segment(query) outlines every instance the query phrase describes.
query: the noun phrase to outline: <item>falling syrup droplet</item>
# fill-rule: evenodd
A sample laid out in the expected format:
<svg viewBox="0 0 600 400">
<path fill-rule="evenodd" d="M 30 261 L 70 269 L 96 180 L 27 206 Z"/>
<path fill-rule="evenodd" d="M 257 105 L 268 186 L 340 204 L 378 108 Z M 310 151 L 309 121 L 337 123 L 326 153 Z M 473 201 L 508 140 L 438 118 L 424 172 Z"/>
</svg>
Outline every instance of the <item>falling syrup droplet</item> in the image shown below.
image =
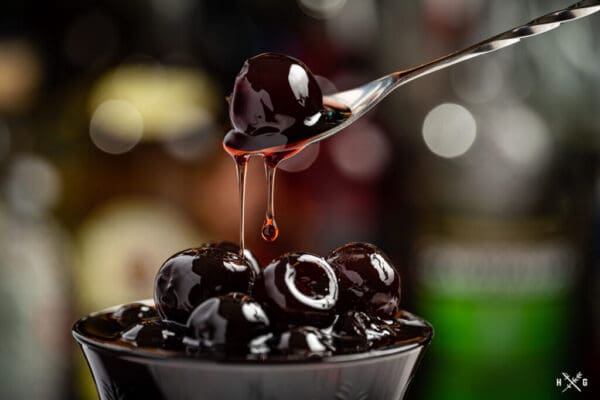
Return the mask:
<svg viewBox="0 0 600 400">
<path fill-rule="evenodd" d="M 274 216 L 274 189 L 276 168 L 281 158 L 275 155 L 270 156 L 264 156 L 264 163 L 267 182 L 267 209 L 265 219 L 261 231 L 261 235 L 264 240 L 271 243 L 277 239 L 279 232 Z"/>
<path fill-rule="evenodd" d="M 261 235 L 264 240 L 268 242 L 272 242 L 276 240 L 279 234 L 279 230 L 276 223 L 274 219 L 266 218 L 263 224 L 261 231 Z"/>
</svg>

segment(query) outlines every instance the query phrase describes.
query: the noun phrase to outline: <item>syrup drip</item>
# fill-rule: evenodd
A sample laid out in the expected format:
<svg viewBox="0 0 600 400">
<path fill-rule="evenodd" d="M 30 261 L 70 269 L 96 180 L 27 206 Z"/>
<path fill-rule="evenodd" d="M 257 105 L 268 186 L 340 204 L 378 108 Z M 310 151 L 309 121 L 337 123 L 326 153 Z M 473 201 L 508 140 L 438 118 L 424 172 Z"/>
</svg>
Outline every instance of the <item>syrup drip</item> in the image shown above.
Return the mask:
<svg viewBox="0 0 600 400">
<path fill-rule="evenodd" d="M 299 149 L 295 149 L 264 155 L 262 156 L 264 163 L 267 182 L 267 206 L 265 218 L 261 230 L 261 237 L 268 242 L 272 242 L 276 240 L 279 235 L 279 229 L 275 220 L 274 211 L 274 199 L 275 177 L 278 164 L 283 160 L 292 156 L 301 150 Z M 249 154 L 237 151 L 228 151 L 232 156 L 236 165 L 240 206 L 240 228 L 239 232 L 240 238 L 240 257 L 244 257 L 245 239 L 244 241 L 245 231 L 244 217 L 245 201 L 245 192 L 246 174 L 248 162 L 252 154 Z"/>
<path fill-rule="evenodd" d="M 267 208 L 265 218 L 261 230 L 261 235 L 264 240 L 268 242 L 272 242 L 276 240 L 279 235 L 279 229 L 275 220 L 274 208 L 275 177 L 278 164 L 282 161 L 298 153 L 302 149 L 294 149 L 265 155 L 263 157 L 267 182 Z"/>
<path fill-rule="evenodd" d="M 264 157 L 265 172 L 267 181 L 267 206 L 265 218 L 261 231 L 261 235 L 264 240 L 268 242 L 272 242 L 276 240 L 279 234 L 279 230 L 274 217 L 274 194 L 275 178 L 277 165 L 277 161 L 274 162 L 273 156 Z"/>
<path fill-rule="evenodd" d="M 233 158 L 236 164 L 239 197 L 240 201 L 240 223 L 239 227 L 240 241 L 240 249 L 239 253 L 240 257 L 245 258 L 244 251 L 245 247 L 244 236 L 244 220 L 245 198 L 245 192 L 246 174 L 249 157 L 249 155 L 232 155 Z"/>
<path fill-rule="evenodd" d="M 267 216 L 264 221 L 261 230 L 261 236 L 264 240 L 268 242 L 272 242 L 276 240 L 279 234 L 279 229 L 274 219 Z"/>
</svg>

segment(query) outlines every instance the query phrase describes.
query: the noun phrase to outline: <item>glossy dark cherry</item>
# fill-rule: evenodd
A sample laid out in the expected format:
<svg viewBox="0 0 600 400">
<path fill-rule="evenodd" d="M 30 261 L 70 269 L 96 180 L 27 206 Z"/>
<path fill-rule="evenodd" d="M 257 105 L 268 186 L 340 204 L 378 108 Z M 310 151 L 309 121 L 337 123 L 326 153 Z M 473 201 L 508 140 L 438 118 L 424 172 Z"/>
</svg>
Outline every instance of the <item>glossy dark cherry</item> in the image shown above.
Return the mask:
<svg viewBox="0 0 600 400">
<path fill-rule="evenodd" d="M 373 348 L 382 347 L 391 344 L 397 339 L 399 339 L 398 334 L 400 330 L 396 331 L 394 325 L 390 324 L 386 321 L 377 317 L 371 317 L 366 327 L 366 334 L 370 347 L 375 347 Z"/>
<path fill-rule="evenodd" d="M 194 308 L 208 298 L 232 292 L 250 293 L 256 274 L 250 263 L 237 254 L 216 246 L 208 245 L 183 251 L 174 255 L 165 262 L 156 276 L 154 298 L 157 309 L 162 319 L 185 324 Z"/>
<path fill-rule="evenodd" d="M 321 330 L 311 326 L 304 326 L 291 329 L 275 336 L 268 341 L 270 353 L 274 355 L 283 355 L 290 359 L 296 358 L 301 359 L 311 358 L 315 357 L 319 358 L 334 353 L 335 349 L 329 336 L 325 334 Z"/>
<path fill-rule="evenodd" d="M 204 244 L 200 247 L 206 246 L 211 247 L 217 247 L 234 253 L 239 254 L 240 250 L 239 244 L 227 241 L 220 242 L 211 242 Z M 260 265 L 258 261 L 252 252 L 246 247 L 244 250 L 244 258 L 249 262 L 256 274 L 256 275 L 260 274 L 261 269 Z"/>
<path fill-rule="evenodd" d="M 86 332 L 87 335 L 96 339 L 104 340 L 108 341 L 118 339 L 124 328 L 114 317 L 113 314 L 108 314 L 104 313 L 96 316 L 89 316 L 82 319 L 80 323 L 82 330 Z"/>
<path fill-rule="evenodd" d="M 121 334 L 121 340 L 129 343 L 137 347 L 161 348 L 167 350 L 178 350 L 183 349 L 183 331 L 182 327 L 175 324 L 170 324 L 156 318 L 153 320 L 148 320 L 137 323 Z"/>
<path fill-rule="evenodd" d="M 305 119 L 319 113 L 322 108 L 322 94 L 319 86 L 313 75 L 303 63 L 296 59 L 282 54 L 270 53 L 264 53 L 246 60 L 236 78 L 230 101 L 229 115 L 234 128 L 241 133 L 253 136 L 271 133 L 281 133 L 293 127 L 303 126 Z"/>
<path fill-rule="evenodd" d="M 397 332 L 400 332 L 401 327 L 385 321 L 378 317 L 369 315 L 363 312 L 357 311 L 347 311 L 339 316 L 333 327 L 332 333 L 336 347 L 340 352 L 353 353 L 365 351 L 373 347 L 380 347 L 391 343 L 397 338 Z"/>
<path fill-rule="evenodd" d="M 119 307 L 114 313 L 108 314 L 102 314 L 95 317 L 89 317 L 82 320 L 82 324 L 90 335 L 99 339 L 106 340 L 114 340 L 120 338 L 121 332 L 142 321 L 148 319 L 155 319 L 159 316 L 154 308 L 140 303 L 132 303 Z"/>
<path fill-rule="evenodd" d="M 255 289 L 255 297 L 265 305 L 270 316 L 280 324 L 295 325 L 310 325 L 320 327 L 329 326 L 335 318 L 335 307 L 338 297 L 338 284 L 333 268 L 321 257 L 307 253 L 288 253 L 277 258 L 264 268 L 262 276 L 257 282 Z"/>
<path fill-rule="evenodd" d="M 238 293 L 230 293 L 225 295 L 208 299 L 198 306 L 190 316 L 187 325 L 190 338 L 198 341 L 198 346 L 228 353 L 241 351 L 246 354 L 250 340 L 266 332 L 270 324 L 269 320 L 261 305 L 246 294 Z"/>
<path fill-rule="evenodd" d="M 302 141 L 325 131 L 349 116 L 349 109 L 339 110 L 329 107 L 324 107 L 321 89 L 312 73 L 301 61 L 285 55 L 272 53 L 265 53 L 246 60 L 236 79 L 230 101 L 229 113 L 233 128 L 226 136 L 224 142 L 226 148 L 242 151 L 251 151 L 281 146 Z"/>
<path fill-rule="evenodd" d="M 327 260 L 334 269 L 339 279 L 340 295 L 338 306 L 339 311 L 355 310 L 362 311 L 383 318 L 391 318 L 398 310 L 400 302 L 400 275 L 387 256 L 375 246 L 367 243 L 349 243 L 335 250 L 328 256 Z"/>
<path fill-rule="evenodd" d="M 128 328 L 138 323 L 143 320 L 155 318 L 158 318 L 158 314 L 155 308 L 149 306 L 141 303 L 131 303 L 120 307 L 114 312 L 113 316 L 117 322 L 123 326 L 123 328 Z"/>
<path fill-rule="evenodd" d="M 369 348 L 369 341 L 367 337 L 367 328 L 370 322 L 370 319 L 368 315 L 362 312 L 356 311 L 348 311 L 340 315 L 339 315 L 333 327 L 332 335 L 335 339 L 336 347 L 342 352 L 351 352 L 349 353 L 364 351 Z"/>
</svg>

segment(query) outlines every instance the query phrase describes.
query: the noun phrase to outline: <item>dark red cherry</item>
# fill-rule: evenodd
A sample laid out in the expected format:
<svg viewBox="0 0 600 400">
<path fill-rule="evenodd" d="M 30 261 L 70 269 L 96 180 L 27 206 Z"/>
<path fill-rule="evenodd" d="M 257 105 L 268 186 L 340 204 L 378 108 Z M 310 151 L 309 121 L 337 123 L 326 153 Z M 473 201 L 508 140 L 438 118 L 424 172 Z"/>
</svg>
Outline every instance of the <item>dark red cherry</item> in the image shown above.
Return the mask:
<svg viewBox="0 0 600 400">
<path fill-rule="evenodd" d="M 400 275 L 387 256 L 375 246 L 367 243 L 349 243 L 333 251 L 327 259 L 338 276 L 340 288 L 340 298 L 337 306 L 340 311 L 353 310 L 363 311 L 382 318 L 391 318 L 397 312 L 400 301 Z"/>
<path fill-rule="evenodd" d="M 365 351 L 372 347 L 384 346 L 391 343 L 395 336 L 395 328 L 393 324 L 389 324 L 384 320 L 375 316 L 370 316 L 364 312 L 356 311 L 348 311 L 340 315 L 333 327 L 332 335 L 335 339 L 336 347 L 340 352 L 356 352 Z"/>
<path fill-rule="evenodd" d="M 111 340 L 118 339 L 123 331 L 138 323 L 154 318 L 158 318 L 158 314 L 154 308 L 141 303 L 132 303 L 121 306 L 115 311 L 111 313 L 104 313 L 88 317 L 82 320 L 82 326 L 91 336 L 99 338 L 103 340 Z"/>
<path fill-rule="evenodd" d="M 183 348 L 183 330 L 181 326 L 167 323 L 156 318 L 155 320 L 149 320 L 136 324 L 121 334 L 121 339 L 132 344 L 137 347 L 145 347 L 160 348 L 170 350 L 178 350 Z"/>
<path fill-rule="evenodd" d="M 246 294 L 238 293 L 230 293 L 225 295 L 208 299 L 198 306 L 192 313 L 187 322 L 189 337 L 193 340 L 197 340 L 199 346 L 210 348 L 219 352 L 233 353 L 241 351 L 247 353 L 249 341 L 266 332 L 270 324 L 269 320 L 261 305 Z"/>
<path fill-rule="evenodd" d="M 332 335 L 335 339 L 336 347 L 340 352 L 347 353 L 366 351 L 369 347 L 369 339 L 367 336 L 367 331 L 370 320 L 367 314 L 357 311 L 348 311 L 339 315 L 333 327 Z"/>
<path fill-rule="evenodd" d="M 85 317 L 80 321 L 81 328 L 89 336 L 103 340 L 115 340 L 119 338 L 121 333 L 125 327 L 120 323 L 110 314 L 103 313 L 101 314 Z"/>
<path fill-rule="evenodd" d="M 369 317 L 368 322 L 366 325 L 366 335 L 371 346 L 374 347 L 378 347 L 385 346 L 391 344 L 395 340 L 396 336 L 396 332 L 393 324 L 389 324 L 388 321 L 382 319 L 378 317 Z"/>
<path fill-rule="evenodd" d="M 159 317 L 155 308 L 141 303 L 131 303 L 119 307 L 112 315 L 124 328 L 128 328 L 134 325 L 142 322 L 146 320 Z"/>
<path fill-rule="evenodd" d="M 262 150 L 304 141 L 333 127 L 349 117 L 351 113 L 347 107 L 337 104 L 324 106 L 321 90 L 314 76 L 302 62 L 286 55 L 271 53 L 263 53 L 247 60 L 237 76 L 230 100 L 229 114 L 233 128 L 226 136 L 224 140 L 225 147 L 230 153 Z"/>
<path fill-rule="evenodd" d="M 176 254 L 167 260 L 160 269 L 156 277 L 154 297 L 157 310 L 162 319 L 185 324 L 194 308 L 208 298 L 232 292 L 250 293 L 256 275 L 250 263 L 237 254 L 215 246 L 204 246 L 186 250 Z"/>
<path fill-rule="evenodd" d="M 335 307 L 338 297 L 338 284 L 333 268 L 321 257 L 307 253 L 288 253 L 277 258 L 264 268 L 262 275 L 255 287 L 255 297 L 267 307 L 267 311 L 278 323 L 324 327 L 330 325 L 335 317 Z"/>
<path fill-rule="evenodd" d="M 317 357 L 318 358 L 332 354 L 335 350 L 330 338 L 319 329 L 311 326 L 306 326 L 302 327 L 296 327 L 275 336 L 268 340 L 267 344 L 270 350 L 270 354 L 275 355 L 284 355 L 288 357 L 301 359 Z"/>
<path fill-rule="evenodd" d="M 215 243 L 210 242 L 202 246 L 214 246 L 234 253 L 239 254 L 240 250 L 239 244 L 227 241 L 224 241 Z M 246 247 L 244 249 L 244 257 L 250 264 L 255 271 L 256 275 L 260 274 L 261 268 L 259 263 L 253 253 Z"/>
<path fill-rule="evenodd" d="M 319 114 L 322 108 L 322 95 L 319 85 L 310 70 L 299 60 L 282 54 L 268 53 L 263 53 L 247 60 L 238 74 L 230 100 L 230 118 L 234 128 L 238 131 L 253 136 L 270 133 L 280 133 L 296 126 L 303 126 L 306 119 Z"/>
</svg>

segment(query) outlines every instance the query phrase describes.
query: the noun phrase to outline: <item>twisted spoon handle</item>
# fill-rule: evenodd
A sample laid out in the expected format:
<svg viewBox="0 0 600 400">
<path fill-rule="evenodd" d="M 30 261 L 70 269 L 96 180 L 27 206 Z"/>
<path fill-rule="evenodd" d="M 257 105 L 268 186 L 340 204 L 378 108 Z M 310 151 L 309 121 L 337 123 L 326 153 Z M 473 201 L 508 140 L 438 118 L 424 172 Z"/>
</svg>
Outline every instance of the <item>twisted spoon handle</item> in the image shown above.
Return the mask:
<svg viewBox="0 0 600 400">
<path fill-rule="evenodd" d="M 335 108 L 348 108 L 353 112 L 350 117 L 333 128 L 313 137 L 309 143 L 313 143 L 322 140 L 335 134 L 361 117 L 370 110 L 395 89 L 413 80 L 439 70 L 472 58 L 498 50 L 516 43 L 522 39 L 543 33 L 558 27 L 560 24 L 590 15 L 600 10 L 600 0 L 583 0 L 567 8 L 547 14 L 528 23 L 492 37 L 465 49 L 442 57 L 425 64 L 389 74 L 356 88 L 332 94 L 324 97 L 324 103 Z"/>
<path fill-rule="evenodd" d="M 583 0 L 567 8 L 550 13 L 535 19 L 525 24 L 487 39 L 468 48 L 447 55 L 425 64 L 391 74 L 396 82 L 394 86 L 398 86 L 423 76 L 452 65 L 478 56 L 492 52 L 519 42 L 522 39 L 537 35 L 554 29 L 564 23 L 590 15 L 600 10 L 600 0 Z"/>
</svg>

